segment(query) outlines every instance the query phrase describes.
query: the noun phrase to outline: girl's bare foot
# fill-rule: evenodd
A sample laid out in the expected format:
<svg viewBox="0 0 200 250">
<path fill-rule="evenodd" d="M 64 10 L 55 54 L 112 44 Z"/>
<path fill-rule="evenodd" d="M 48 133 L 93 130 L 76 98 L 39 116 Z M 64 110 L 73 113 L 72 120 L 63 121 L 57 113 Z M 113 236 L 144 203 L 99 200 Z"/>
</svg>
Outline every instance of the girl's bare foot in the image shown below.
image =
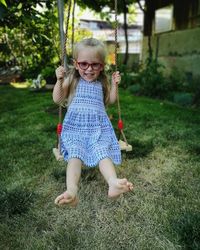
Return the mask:
<svg viewBox="0 0 200 250">
<path fill-rule="evenodd" d="M 111 179 L 109 182 L 109 187 L 108 194 L 109 198 L 117 198 L 122 194 L 133 190 L 133 185 L 132 183 L 127 181 L 127 179 L 122 179 L 114 178 L 116 179 Z"/>
<path fill-rule="evenodd" d="M 58 205 L 66 205 L 64 204 L 74 207 L 78 204 L 78 199 L 76 195 L 72 194 L 67 191 L 65 191 L 65 192 L 58 196 L 55 200 L 55 204 Z"/>
</svg>

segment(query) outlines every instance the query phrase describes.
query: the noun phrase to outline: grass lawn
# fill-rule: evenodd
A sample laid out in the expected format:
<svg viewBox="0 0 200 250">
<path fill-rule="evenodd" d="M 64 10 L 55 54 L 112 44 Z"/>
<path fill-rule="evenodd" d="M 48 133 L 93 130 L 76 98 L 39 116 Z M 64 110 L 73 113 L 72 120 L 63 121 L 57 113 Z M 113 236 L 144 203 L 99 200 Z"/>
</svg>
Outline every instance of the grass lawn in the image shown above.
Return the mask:
<svg viewBox="0 0 200 250">
<path fill-rule="evenodd" d="M 123 164 L 117 170 L 119 177 L 126 177 L 135 184 L 134 191 L 115 201 L 107 199 L 107 186 L 97 169 L 83 169 L 79 193 L 80 202 L 77 208 L 58 208 L 53 204 L 54 198 L 65 189 L 65 164 L 57 162 L 52 154 L 52 150 L 56 142 L 55 128 L 57 123 L 57 108 L 52 102 L 51 92 L 36 93 L 25 89 L 16 89 L 10 86 L 0 86 L 0 232 L 0 250 L 29 250 L 82 249 L 91 250 L 126 249 L 151 250 L 164 249 L 168 250 L 177 249 L 200 249 L 200 115 L 200 110 L 189 109 L 176 106 L 176 105 L 146 98 L 132 96 L 123 90 L 120 96 L 123 116 L 125 125 L 125 132 L 129 142 L 133 145 L 133 152 L 123 154 Z M 109 114 L 114 115 L 113 124 L 116 128 L 117 120 L 117 111 L 115 106 L 109 108 Z"/>
</svg>

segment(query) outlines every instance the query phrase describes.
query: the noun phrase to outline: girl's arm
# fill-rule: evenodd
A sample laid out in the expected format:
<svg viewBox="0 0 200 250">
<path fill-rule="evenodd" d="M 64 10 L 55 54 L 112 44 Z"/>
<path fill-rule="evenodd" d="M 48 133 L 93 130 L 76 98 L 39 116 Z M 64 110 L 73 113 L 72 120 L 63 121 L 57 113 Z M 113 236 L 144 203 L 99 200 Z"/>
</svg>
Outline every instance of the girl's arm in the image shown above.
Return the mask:
<svg viewBox="0 0 200 250">
<path fill-rule="evenodd" d="M 65 70 L 64 67 L 61 66 L 56 69 L 56 73 L 57 81 L 54 87 L 53 92 L 53 101 L 57 104 L 61 104 L 65 101 L 68 91 L 69 87 L 69 83 L 68 78 L 64 78 L 65 74 Z"/>
<path fill-rule="evenodd" d="M 111 104 L 115 103 L 115 102 L 117 98 L 117 87 L 119 86 L 117 86 L 120 82 L 121 81 L 121 77 L 119 71 L 117 71 L 113 73 L 112 76 L 112 80 L 110 94 L 110 102 Z"/>
</svg>

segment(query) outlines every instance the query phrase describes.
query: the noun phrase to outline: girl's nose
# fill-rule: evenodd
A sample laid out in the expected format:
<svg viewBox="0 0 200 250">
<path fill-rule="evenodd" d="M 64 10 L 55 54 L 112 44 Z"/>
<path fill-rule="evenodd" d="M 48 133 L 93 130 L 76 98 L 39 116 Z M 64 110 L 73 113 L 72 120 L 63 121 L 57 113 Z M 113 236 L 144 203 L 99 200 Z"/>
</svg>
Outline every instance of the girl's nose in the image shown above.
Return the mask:
<svg viewBox="0 0 200 250">
<path fill-rule="evenodd" d="M 89 70 L 93 70 L 92 65 L 88 65 L 90 66 L 86 69 Z"/>
</svg>

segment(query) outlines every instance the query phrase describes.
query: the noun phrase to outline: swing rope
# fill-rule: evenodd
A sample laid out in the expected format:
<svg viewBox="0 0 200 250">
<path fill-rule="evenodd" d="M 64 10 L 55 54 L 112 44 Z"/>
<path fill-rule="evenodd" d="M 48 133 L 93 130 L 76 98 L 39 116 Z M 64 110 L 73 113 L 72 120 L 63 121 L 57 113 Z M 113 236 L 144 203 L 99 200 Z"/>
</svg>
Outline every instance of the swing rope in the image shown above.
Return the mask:
<svg viewBox="0 0 200 250">
<path fill-rule="evenodd" d="M 74 47 L 74 26 L 75 14 L 76 0 L 73 1 L 72 17 L 72 34 L 71 45 L 71 49 L 73 53 Z"/>
<path fill-rule="evenodd" d="M 128 146 L 128 143 L 125 135 L 123 129 L 123 122 L 121 116 L 121 110 L 119 94 L 118 86 L 117 84 L 116 91 L 117 101 L 118 117 L 118 128 L 127 146 Z M 119 70 L 118 69 L 117 50 L 118 52 L 118 20 L 117 18 L 118 8 L 117 4 L 118 2 L 119 1 L 115 0 L 115 71 Z"/>
<path fill-rule="evenodd" d="M 68 38 L 68 31 L 70 15 L 71 5 L 71 0 L 69 2 L 67 14 L 67 19 L 65 31 L 64 36 L 64 42 L 63 47 L 61 51 L 62 55 L 61 53 L 61 65 L 67 69 L 67 65 L 64 65 L 65 58 L 67 54 L 66 49 L 67 46 L 66 46 Z M 57 141 L 59 153 L 61 155 L 60 139 L 62 130 L 62 105 L 59 105 L 59 122 L 57 126 L 57 136 L 58 140 Z M 59 86 L 62 88 L 62 85 Z"/>
</svg>

